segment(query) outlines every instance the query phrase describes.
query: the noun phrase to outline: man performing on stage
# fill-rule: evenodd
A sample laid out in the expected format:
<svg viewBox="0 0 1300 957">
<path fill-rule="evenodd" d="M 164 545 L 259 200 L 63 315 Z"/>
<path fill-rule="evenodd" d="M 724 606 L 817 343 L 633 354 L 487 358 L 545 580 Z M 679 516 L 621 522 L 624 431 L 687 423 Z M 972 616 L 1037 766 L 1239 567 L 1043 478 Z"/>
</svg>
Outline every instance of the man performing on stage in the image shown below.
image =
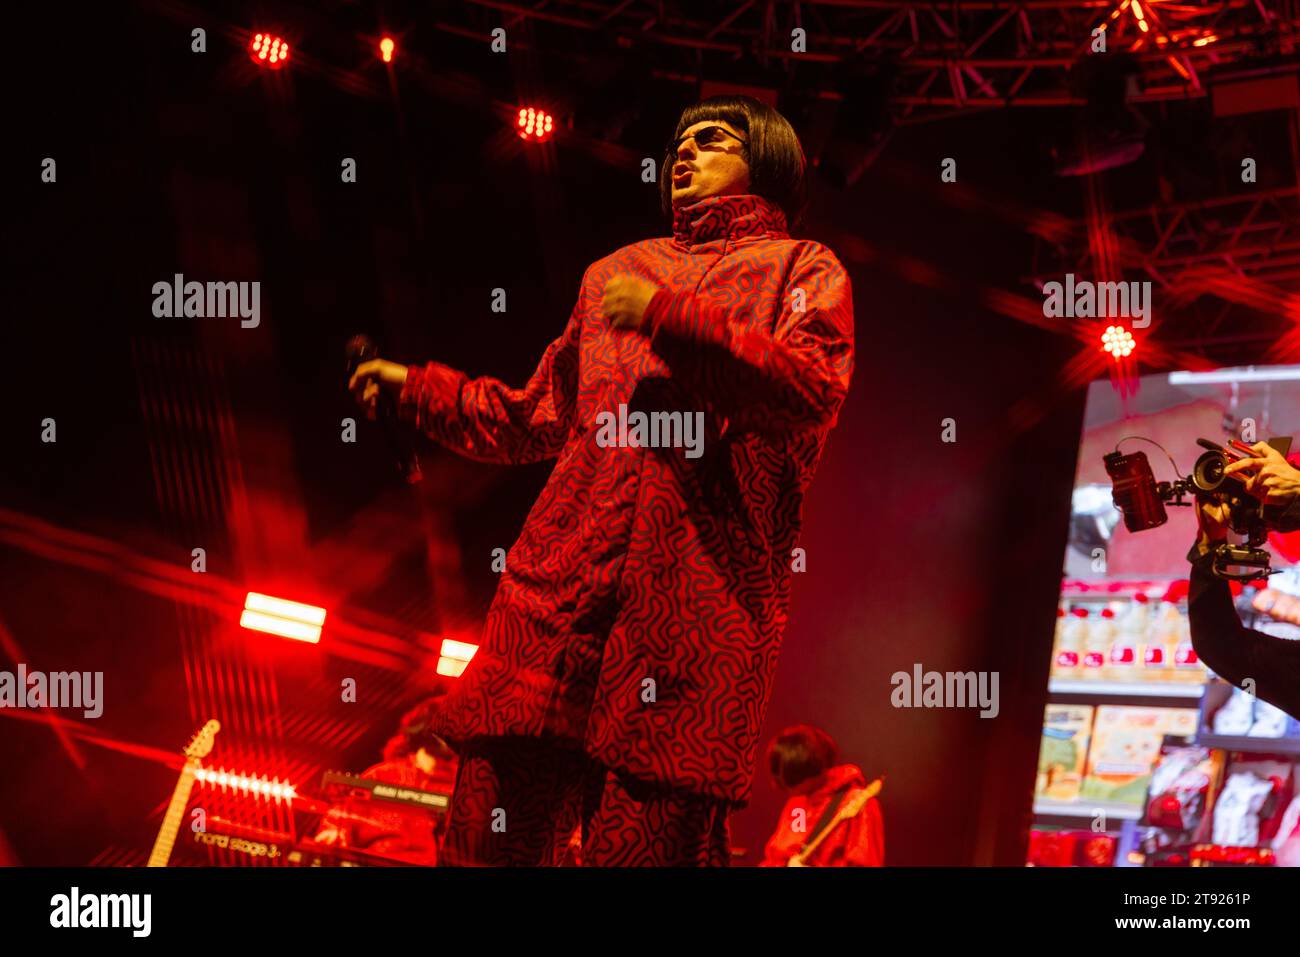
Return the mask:
<svg viewBox="0 0 1300 957">
<path fill-rule="evenodd" d="M 729 861 L 728 814 L 749 799 L 758 735 L 770 692 L 785 620 L 805 493 L 849 386 L 853 360 L 853 314 L 849 276 L 826 246 L 788 236 L 804 205 L 806 165 L 800 142 L 784 116 L 749 97 L 706 99 L 683 112 L 661 168 L 661 193 L 673 235 L 628 245 L 588 267 L 570 320 L 522 389 L 488 378 L 472 378 L 436 362 L 409 368 L 379 359 L 360 365 L 349 386 L 373 416 L 380 388 L 398 397 L 398 414 L 441 444 L 473 459 L 502 463 L 559 460 L 508 556 L 476 656 L 445 703 L 437 729 L 461 755 L 443 860 L 444 864 L 557 864 L 578 828 L 583 865 L 724 865 Z"/>
</svg>

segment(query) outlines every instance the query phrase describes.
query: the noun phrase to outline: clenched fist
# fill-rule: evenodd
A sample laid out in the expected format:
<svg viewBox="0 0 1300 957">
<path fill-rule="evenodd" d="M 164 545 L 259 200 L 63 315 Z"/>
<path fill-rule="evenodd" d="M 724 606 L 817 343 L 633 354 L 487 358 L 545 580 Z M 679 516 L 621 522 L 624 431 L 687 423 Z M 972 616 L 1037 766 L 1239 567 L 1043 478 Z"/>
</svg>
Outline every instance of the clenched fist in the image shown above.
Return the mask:
<svg viewBox="0 0 1300 957">
<path fill-rule="evenodd" d="M 612 328 L 619 329 L 641 330 L 645 312 L 651 299 L 658 290 L 658 286 L 630 273 L 620 273 L 611 278 L 606 285 L 602 302 L 603 312 L 609 317 Z"/>
</svg>

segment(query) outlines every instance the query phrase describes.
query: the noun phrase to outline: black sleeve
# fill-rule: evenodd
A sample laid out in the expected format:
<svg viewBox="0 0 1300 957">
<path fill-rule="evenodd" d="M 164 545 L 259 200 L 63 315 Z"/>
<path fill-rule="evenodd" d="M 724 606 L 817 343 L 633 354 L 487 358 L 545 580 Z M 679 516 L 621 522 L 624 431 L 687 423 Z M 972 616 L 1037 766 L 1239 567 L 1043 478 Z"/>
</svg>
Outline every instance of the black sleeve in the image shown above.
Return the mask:
<svg viewBox="0 0 1300 957">
<path fill-rule="evenodd" d="M 1223 679 L 1240 688 L 1247 678 L 1255 681 L 1255 696 L 1295 716 L 1300 718 L 1300 641 L 1288 640 L 1245 628 L 1238 617 L 1227 581 L 1212 575 L 1210 555 L 1197 556 L 1195 546 L 1188 557 L 1192 564 L 1188 600 L 1191 640 L 1196 653 L 1205 664 Z"/>
<path fill-rule="evenodd" d="M 1300 496 L 1296 496 L 1285 505 L 1265 505 L 1262 509 L 1263 516 L 1270 527 L 1284 533 L 1300 530 Z"/>
</svg>

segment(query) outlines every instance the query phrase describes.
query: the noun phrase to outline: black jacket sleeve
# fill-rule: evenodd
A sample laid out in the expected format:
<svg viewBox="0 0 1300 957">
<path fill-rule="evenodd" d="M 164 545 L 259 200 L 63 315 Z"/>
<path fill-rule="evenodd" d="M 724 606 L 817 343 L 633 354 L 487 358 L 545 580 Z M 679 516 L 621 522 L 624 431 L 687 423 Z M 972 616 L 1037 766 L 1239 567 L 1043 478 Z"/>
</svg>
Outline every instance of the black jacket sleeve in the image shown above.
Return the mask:
<svg viewBox="0 0 1300 957">
<path fill-rule="evenodd" d="M 1271 528 L 1284 533 L 1300 530 L 1300 496 L 1296 496 L 1285 505 L 1263 505 L 1262 512 L 1266 522 Z"/>
<path fill-rule="evenodd" d="M 1288 640 L 1245 628 L 1238 617 L 1227 581 L 1213 576 L 1211 555 L 1199 556 L 1194 545 L 1188 556 L 1192 565 L 1189 588 L 1189 621 L 1192 644 L 1199 658 L 1219 676 L 1239 688 L 1247 678 L 1255 681 L 1255 697 L 1268 702 L 1294 716 L 1300 717 L 1300 641 Z"/>
</svg>

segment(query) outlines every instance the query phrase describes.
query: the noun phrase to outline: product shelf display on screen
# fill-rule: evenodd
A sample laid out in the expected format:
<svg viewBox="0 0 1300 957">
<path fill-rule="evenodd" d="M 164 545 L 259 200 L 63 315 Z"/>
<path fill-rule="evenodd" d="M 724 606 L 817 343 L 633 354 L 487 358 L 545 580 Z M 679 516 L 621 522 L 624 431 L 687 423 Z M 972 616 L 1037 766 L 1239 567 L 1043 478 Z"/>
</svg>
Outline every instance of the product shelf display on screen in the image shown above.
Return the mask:
<svg viewBox="0 0 1300 957">
<path fill-rule="evenodd" d="M 1278 639 L 1300 641 L 1300 537 L 1273 506 L 1260 507 L 1222 467 L 1249 457 L 1256 421 L 1300 427 L 1300 381 L 1243 376 L 1235 385 L 1229 369 L 1223 378 L 1202 381 L 1165 373 L 1143 377 L 1137 396 L 1118 396 L 1107 381 L 1089 387 L 1059 600 L 1050 637 L 1051 651 L 1027 858 L 1030 866 L 1300 866 L 1300 721 L 1258 696 L 1249 677 L 1234 685 L 1218 676 L 1197 650 L 1222 663 L 1204 643 L 1206 622 L 1240 620 L 1240 627 Z M 1197 509 L 1207 500 L 1223 507 L 1228 537 L 1200 545 Z M 1290 441 L 1271 442 L 1285 456 Z"/>
</svg>

